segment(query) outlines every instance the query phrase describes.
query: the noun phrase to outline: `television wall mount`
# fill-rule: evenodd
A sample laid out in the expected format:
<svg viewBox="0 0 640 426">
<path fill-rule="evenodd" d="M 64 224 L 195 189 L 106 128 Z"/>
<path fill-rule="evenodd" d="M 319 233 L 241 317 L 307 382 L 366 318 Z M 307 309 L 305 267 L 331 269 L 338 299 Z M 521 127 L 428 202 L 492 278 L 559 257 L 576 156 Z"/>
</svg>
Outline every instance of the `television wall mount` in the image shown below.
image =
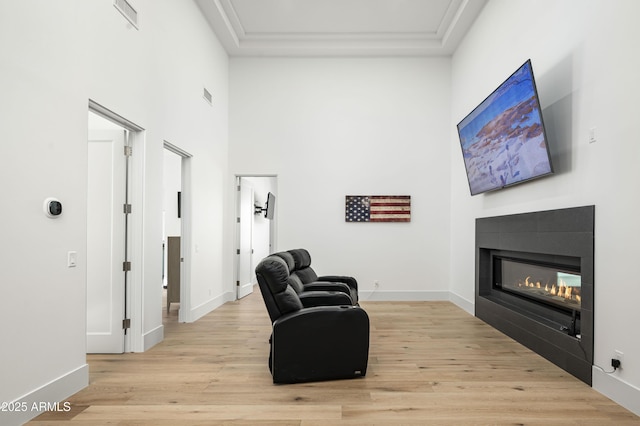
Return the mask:
<svg viewBox="0 0 640 426">
<path fill-rule="evenodd" d="M 265 204 L 265 207 L 261 207 L 260 205 L 256 204 L 254 204 L 254 214 L 257 215 L 264 213 L 266 215 L 267 208 Z"/>
</svg>

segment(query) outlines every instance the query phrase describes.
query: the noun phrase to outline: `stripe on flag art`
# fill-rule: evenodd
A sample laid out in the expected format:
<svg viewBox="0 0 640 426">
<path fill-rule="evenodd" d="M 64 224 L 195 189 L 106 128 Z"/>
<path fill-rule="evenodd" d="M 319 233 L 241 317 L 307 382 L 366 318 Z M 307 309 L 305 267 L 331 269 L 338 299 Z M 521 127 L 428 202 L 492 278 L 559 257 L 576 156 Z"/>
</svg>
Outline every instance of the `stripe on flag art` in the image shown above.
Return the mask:
<svg viewBox="0 0 640 426">
<path fill-rule="evenodd" d="M 345 205 L 345 222 L 410 222 L 411 216 L 411 196 L 346 196 Z"/>
</svg>

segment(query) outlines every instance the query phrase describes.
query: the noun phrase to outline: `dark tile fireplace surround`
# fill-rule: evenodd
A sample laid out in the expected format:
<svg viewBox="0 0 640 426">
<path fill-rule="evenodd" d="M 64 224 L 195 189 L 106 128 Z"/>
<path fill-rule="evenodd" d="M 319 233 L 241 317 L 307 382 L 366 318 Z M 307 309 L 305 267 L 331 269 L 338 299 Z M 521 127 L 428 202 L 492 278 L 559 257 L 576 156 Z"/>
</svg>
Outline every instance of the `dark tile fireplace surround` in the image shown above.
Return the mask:
<svg viewBox="0 0 640 426">
<path fill-rule="evenodd" d="M 572 208 L 476 219 L 476 278 L 475 311 L 476 316 L 539 354 L 591 386 L 592 381 L 593 343 L 594 234 L 594 206 Z M 524 265 L 523 281 L 537 281 L 538 290 L 524 291 L 513 291 L 515 287 L 501 281 L 511 274 L 512 265 Z M 563 292 L 567 292 L 569 298 L 556 297 L 556 289 L 561 283 L 539 283 L 552 276 L 567 277 L 567 281 L 576 282 L 572 297 L 563 282 Z M 538 270 L 551 271 L 542 273 L 543 279 L 533 277 Z M 553 293 L 544 291 L 544 287 L 553 288 Z"/>
</svg>

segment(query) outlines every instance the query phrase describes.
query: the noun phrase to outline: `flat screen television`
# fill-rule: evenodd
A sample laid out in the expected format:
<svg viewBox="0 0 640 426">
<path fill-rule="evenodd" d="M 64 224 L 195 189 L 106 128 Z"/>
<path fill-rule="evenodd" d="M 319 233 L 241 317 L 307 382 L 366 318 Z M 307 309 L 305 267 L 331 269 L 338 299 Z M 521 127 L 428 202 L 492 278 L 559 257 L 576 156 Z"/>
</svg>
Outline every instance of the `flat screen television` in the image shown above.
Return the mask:
<svg viewBox="0 0 640 426">
<path fill-rule="evenodd" d="M 266 205 L 265 208 L 265 217 L 270 220 L 274 220 L 275 208 L 275 195 L 270 192 L 268 192 Z"/>
<path fill-rule="evenodd" d="M 530 60 L 529 59 L 457 125 L 458 132 L 471 195 L 475 195 L 513 185 L 551 174 L 553 170 L 534 77 Z"/>
</svg>

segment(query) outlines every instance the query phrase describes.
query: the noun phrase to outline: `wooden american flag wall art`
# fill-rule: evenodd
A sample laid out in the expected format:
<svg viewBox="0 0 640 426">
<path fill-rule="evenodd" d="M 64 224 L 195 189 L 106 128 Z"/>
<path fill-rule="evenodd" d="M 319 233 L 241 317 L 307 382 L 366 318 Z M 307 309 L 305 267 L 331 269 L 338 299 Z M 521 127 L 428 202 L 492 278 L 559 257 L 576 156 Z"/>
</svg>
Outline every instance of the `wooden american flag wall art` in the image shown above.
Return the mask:
<svg viewBox="0 0 640 426">
<path fill-rule="evenodd" d="M 411 218 L 411 196 L 382 196 L 378 195 L 374 196 L 361 196 L 346 196 L 345 201 L 345 222 L 410 222 Z"/>
</svg>

